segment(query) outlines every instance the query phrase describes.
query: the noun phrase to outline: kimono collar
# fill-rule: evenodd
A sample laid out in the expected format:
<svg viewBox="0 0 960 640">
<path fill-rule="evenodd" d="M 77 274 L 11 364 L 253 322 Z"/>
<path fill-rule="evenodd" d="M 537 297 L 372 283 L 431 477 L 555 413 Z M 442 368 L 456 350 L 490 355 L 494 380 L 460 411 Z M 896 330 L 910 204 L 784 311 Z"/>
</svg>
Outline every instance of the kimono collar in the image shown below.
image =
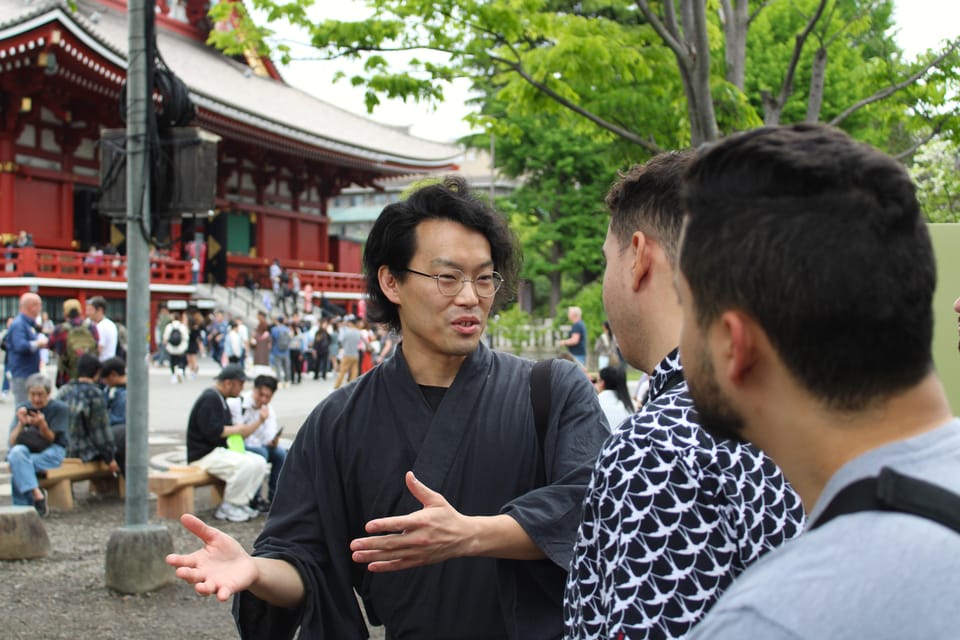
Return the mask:
<svg viewBox="0 0 960 640">
<path fill-rule="evenodd" d="M 649 397 L 651 401 L 683 380 L 683 372 L 679 354 L 679 348 L 675 348 L 660 362 L 654 370 L 651 376 L 650 390 Z"/>
<path fill-rule="evenodd" d="M 484 367 L 488 366 L 493 356 L 491 350 L 481 340 L 474 352 L 465 359 L 451 384 L 452 388 L 457 380 L 464 376 L 466 372 L 473 370 L 480 370 Z M 401 375 L 407 377 L 412 383 L 416 385 L 403 351 L 403 342 L 398 346 L 395 355 L 379 366 L 386 372 L 391 369 L 395 370 L 394 375 Z"/>
</svg>

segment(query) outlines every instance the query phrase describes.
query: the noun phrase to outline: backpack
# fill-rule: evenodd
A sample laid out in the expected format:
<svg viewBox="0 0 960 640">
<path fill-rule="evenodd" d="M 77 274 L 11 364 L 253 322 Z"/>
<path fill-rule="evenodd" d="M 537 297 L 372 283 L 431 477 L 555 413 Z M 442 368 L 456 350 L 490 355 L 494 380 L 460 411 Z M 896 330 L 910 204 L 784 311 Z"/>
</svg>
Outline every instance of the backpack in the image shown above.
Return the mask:
<svg viewBox="0 0 960 640">
<path fill-rule="evenodd" d="M 277 347 L 279 351 L 286 351 L 290 349 L 291 339 L 291 335 L 290 330 L 285 327 L 281 327 L 277 333 Z"/>
<path fill-rule="evenodd" d="M 314 344 L 314 349 L 321 350 L 329 350 L 331 340 L 329 335 L 326 330 L 318 329 L 315 339 Z"/>
<path fill-rule="evenodd" d="M 117 323 L 118 331 L 118 338 L 115 352 L 115 356 L 126 361 L 127 353 L 126 344 L 127 346 L 127 332 L 125 326 Z"/>
<path fill-rule="evenodd" d="M 86 322 L 79 325 L 73 325 L 67 322 L 67 333 L 64 352 L 60 359 L 60 370 L 66 374 L 70 380 L 77 378 L 77 368 L 80 356 L 86 353 L 96 356 L 98 352 L 98 342 L 93 336 Z"/>
<path fill-rule="evenodd" d="M 183 335 L 181 331 L 178 327 L 173 327 L 168 337 L 167 342 L 168 345 L 175 347 L 179 346 L 183 340 Z"/>
</svg>

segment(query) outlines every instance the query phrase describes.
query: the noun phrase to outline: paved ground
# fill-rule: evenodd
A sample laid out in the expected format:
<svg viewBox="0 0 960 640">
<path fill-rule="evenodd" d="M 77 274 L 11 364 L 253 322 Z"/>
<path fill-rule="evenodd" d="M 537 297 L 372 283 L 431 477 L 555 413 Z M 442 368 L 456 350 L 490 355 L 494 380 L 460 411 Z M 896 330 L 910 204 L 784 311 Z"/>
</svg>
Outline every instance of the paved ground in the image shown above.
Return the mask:
<svg viewBox="0 0 960 640">
<path fill-rule="evenodd" d="M 87 483 L 76 483 L 75 490 L 77 506 L 72 512 L 53 511 L 45 523 L 52 550 L 47 558 L 29 561 L 0 562 L 0 601 L 7 603 L 0 637 L 15 639 L 99 637 L 152 640 L 156 638 L 213 639 L 237 637 L 228 605 L 196 596 L 190 586 L 180 583 L 149 594 L 125 597 L 110 591 L 103 585 L 106 543 L 113 531 L 124 524 L 124 505 L 121 499 L 88 495 Z M 218 367 L 207 359 L 196 379 L 172 385 L 168 369 L 150 368 L 150 452 L 153 460 L 183 449 L 187 416 L 197 394 L 212 383 Z M 332 390 L 332 379 L 323 382 L 305 378 L 301 384 L 278 390 L 273 403 L 284 428 L 284 439 L 293 438 L 308 413 Z M 215 507 L 207 490 L 197 491 L 196 514 L 238 538 L 249 549 L 262 526 L 263 518 L 247 523 L 223 523 L 211 520 Z M 186 553 L 198 548 L 195 540 L 175 522 L 155 519 L 151 501 L 151 524 L 164 524 L 171 532 L 175 552 Z M 15 411 L 11 400 L 0 404 L 0 432 L 5 433 Z M 0 470 L 0 504 L 10 504 L 8 476 Z M 382 627 L 369 629 L 374 640 L 383 639 Z"/>
</svg>

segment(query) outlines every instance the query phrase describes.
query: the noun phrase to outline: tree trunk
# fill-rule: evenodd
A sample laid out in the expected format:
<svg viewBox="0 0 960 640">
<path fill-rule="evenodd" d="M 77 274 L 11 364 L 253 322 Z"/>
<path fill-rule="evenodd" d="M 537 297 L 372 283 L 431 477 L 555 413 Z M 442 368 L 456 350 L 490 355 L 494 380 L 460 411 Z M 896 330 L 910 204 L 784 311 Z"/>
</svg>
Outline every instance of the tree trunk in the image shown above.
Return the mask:
<svg viewBox="0 0 960 640">
<path fill-rule="evenodd" d="M 764 111 L 764 124 L 769 126 L 778 125 L 780 118 L 782 109 L 782 105 L 776 96 L 765 90 L 761 92 L 761 99 Z"/>
<path fill-rule="evenodd" d="M 810 86 L 805 122 L 815 123 L 819 121 L 822 106 L 825 78 L 825 71 L 827 64 L 827 52 L 824 47 L 820 47 L 815 52 L 812 64 Z"/>
<path fill-rule="evenodd" d="M 686 73 L 682 74 L 684 80 L 691 120 L 691 142 L 693 146 L 712 141 L 719 137 L 719 129 L 717 125 L 710 83 L 710 56 L 705 7 L 706 3 L 702 0 L 682 0 L 680 16 L 686 46 L 688 53 Z"/>
<path fill-rule="evenodd" d="M 742 92 L 745 87 L 745 61 L 747 37 L 749 22 L 749 6 L 747 0 L 732 0 L 722 0 L 725 42 L 726 80 L 735 86 Z"/>
<path fill-rule="evenodd" d="M 555 317 L 562 294 L 562 289 L 561 285 L 562 275 L 558 269 L 549 274 L 550 290 L 549 302 L 550 312 L 550 317 Z M 559 243 L 554 242 L 551 248 L 551 264 L 558 265 L 562 256 L 562 251 Z"/>
</svg>

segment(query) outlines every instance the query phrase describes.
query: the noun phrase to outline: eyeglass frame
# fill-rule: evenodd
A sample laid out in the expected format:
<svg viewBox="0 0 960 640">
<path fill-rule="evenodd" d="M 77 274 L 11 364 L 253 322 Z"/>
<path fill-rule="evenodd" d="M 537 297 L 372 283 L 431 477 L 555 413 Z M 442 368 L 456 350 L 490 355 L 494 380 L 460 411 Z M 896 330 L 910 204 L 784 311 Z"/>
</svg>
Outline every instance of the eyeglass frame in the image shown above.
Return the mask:
<svg viewBox="0 0 960 640">
<path fill-rule="evenodd" d="M 459 269 L 454 268 L 450 268 L 450 272 L 459 272 L 462 276 L 459 281 L 460 285 L 456 292 L 450 293 L 446 293 L 442 290 L 440 281 L 441 275 L 453 275 L 451 274 L 433 274 L 433 275 L 408 268 L 403 268 L 401 271 L 410 273 L 434 279 L 437 285 L 438 292 L 447 297 L 455 297 L 460 294 L 464 287 L 468 281 L 472 286 L 476 296 L 483 299 L 492 298 L 496 296 L 503 284 L 504 280 L 503 276 L 496 271 L 489 272 L 495 279 L 496 284 L 493 293 L 489 295 L 481 295 L 477 289 L 476 278 L 470 279 L 466 277 L 466 273 Z"/>
</svg>

